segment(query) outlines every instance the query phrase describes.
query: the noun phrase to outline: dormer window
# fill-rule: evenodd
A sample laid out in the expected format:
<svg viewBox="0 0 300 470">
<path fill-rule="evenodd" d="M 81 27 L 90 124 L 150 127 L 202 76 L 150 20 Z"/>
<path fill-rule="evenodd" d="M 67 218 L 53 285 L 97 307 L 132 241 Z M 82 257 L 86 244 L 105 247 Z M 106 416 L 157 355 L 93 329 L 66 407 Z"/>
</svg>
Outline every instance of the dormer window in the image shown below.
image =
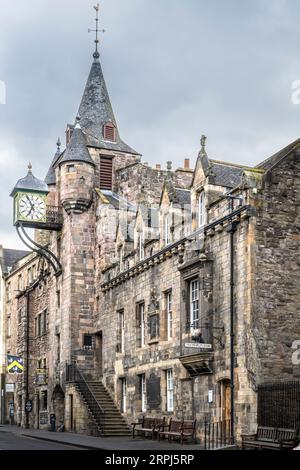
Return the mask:
<svg viewBox="0 0 300 470">
<path fill-rule="evenodd" d="M 113 123 L 109 122 L 103 125 L 103 135 L 104 139 L 110 141 L 114 142 L 116 139 L 116 129 Z"/>
<path fill-rule="evenodd" d="M 198 226 L 201 227 L 205 225 L 206 223 L 206 216 L 205 197 L 205 193 L 206 192 L 202 191 L 199 193 L 198 206 Z"/>
</svg>

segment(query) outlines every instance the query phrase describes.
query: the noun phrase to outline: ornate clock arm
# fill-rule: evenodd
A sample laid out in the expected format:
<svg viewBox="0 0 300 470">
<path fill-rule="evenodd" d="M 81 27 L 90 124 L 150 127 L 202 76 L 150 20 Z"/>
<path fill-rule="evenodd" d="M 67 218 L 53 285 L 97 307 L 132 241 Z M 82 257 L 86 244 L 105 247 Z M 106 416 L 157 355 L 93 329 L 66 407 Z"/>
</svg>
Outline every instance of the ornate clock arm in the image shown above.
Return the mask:
<svg viewBox="0 0 300 470">
<path fill-rule="evenodd" d="M 26 232 L 22 223 L 20 221 L 16 226 L 17 232 L 19 236 L 22 241 L 28 248 L 37 253 L 46 259 L 54 269 L 56 275 L 60 274 L 62 271 L 62 266 L 60 262 L 56 256 L 51 251 L 32 240 Z M 33 247 L 23 238 L 22 233 L 26 239 L 33 245 Z M 21 227 L 22 235 L 19 229 Z"/>
</svg>

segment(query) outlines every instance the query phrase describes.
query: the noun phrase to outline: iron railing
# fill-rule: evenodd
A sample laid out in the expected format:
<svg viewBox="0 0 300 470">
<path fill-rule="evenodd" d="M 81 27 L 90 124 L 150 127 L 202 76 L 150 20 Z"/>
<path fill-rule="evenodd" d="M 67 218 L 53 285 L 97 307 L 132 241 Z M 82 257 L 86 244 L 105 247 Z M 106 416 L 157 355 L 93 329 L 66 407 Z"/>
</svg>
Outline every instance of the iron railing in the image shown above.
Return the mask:
<svg viewBox="0 0 300 470">
<path fill-rule="evenodd" d="M 99 402 L 96 398 L 84 376 L 75 363 L 71 364 L 66 364 L 66 383 L 74 383 L 78 385 L 80 390 L 84 396 L 88 406 L 93 414 L 93 409 L 96 409 L 101 415 L 105 415 L 105 410 L 101 406 Z"/>
<path fill-rule="evenodd" d="M 204 429 L 202 430 L 203 436 L 204 450 L 214 450 L 230 446 L 232 444 L 231 440 L 230 431 L 231 428 L 230 423 L 230 419 L 226 419 L 228 420 L 223 420 L 215 422 L 211 421 L 205 420 L 203 424 Z"/>
</svg>

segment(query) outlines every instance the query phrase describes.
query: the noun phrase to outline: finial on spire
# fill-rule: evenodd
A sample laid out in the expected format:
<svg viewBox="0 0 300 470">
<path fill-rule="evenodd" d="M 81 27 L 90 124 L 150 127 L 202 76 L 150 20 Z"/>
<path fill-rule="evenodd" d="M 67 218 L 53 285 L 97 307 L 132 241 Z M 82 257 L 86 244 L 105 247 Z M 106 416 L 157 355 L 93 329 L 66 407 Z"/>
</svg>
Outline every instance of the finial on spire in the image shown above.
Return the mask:
<svg viewBox="0 0 300 470">
<path fill-rule="evenodd" d="M 202 135 L 201 138 L 200 143 L 201 141 L 201 151 L 206 152 L 205 146 L 206 148 L 206 143 L 207 137 L 204 135 Z"/>
<path fill-rule="evenodd" d="M 98 35 L 99 32 L 103 32 L 104 34 L 105 30 L 104 29 L 99 31 L 99 13 L 100 7 L 99 2 L 94 8 L 96 12 L 96 19 L 95 17 L 96 25 L 96 30 L 88 29 L 88 32 L 95 32 L 96 34 L 96 38 L 94 42 L 95 42 L 96 48 L 95 46 L 95 51 L 93 54 L 93 56 L 95 60 L 99 59 L 100 55 L 98 50 L 98 46 L 99 42 Z"/>
<path fill-rule="evenodd" d="M 79 114 L 77 114 L 76 119 L 75 129 L 79 129 L 81 128 L 80 123 L 80 119 L 81 119 Z"/>
<path fill-rule="evenodd" d="M 31 174 L 32 170 L 32 166 L 31 162 L 29 162 L 28 166 L 28 170 Z"/>
<path fill-rule="evenodd" d="M 57 146 L 57 150 L 60 151 L 61 143 L 61 141 L 59 137 L 56 144 Z"/>
</svg>

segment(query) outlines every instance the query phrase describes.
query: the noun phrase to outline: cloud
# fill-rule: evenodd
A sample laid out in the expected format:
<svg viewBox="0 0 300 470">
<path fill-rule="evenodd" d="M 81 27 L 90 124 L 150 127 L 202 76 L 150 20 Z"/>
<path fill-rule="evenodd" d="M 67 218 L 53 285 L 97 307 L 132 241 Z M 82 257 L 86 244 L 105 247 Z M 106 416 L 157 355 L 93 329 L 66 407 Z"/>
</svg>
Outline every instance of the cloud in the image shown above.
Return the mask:
<svg viewBox="0 0 300 470">
<path fill-rule="evenodd" d="M 193 0 L 102 0 L 101 5 L 101 26 L 107 30 L 101 37 L 101 59 L 106 80 L 122 137 L 131 146 L 144 154 L 144 160 L 152 164 L 173 160 L 173 166 L 182 164 L 183 158 L 188 157 L 195 161 L 202 132 L 208 135 L 208 152 L 212 157 L 251 165 L 257 163 L 299 136 L 300 107 L 291 103 L 291 85 L 294 80 L 300 79 L 300 67 L 298 46 L 299 2 L 295 0 Z M 86 31 L 94 25 L 94 3 L 81 0 L 31 0 L 12 2 L 0 0 L 0 79 L 6 83 L 6 105 L 0 105 L 0 197 L 1 203 L 0 244 L 16 243 L 12 226 L 10 190 L 16 181 L 25 174 L 28 161 L 32 162 L 35 175 L 44 177 L 55 152 L 57 137 L 64 139 L 65 124 L 74 121 L 92 60 L 93 34 Z"/>
</svg>

